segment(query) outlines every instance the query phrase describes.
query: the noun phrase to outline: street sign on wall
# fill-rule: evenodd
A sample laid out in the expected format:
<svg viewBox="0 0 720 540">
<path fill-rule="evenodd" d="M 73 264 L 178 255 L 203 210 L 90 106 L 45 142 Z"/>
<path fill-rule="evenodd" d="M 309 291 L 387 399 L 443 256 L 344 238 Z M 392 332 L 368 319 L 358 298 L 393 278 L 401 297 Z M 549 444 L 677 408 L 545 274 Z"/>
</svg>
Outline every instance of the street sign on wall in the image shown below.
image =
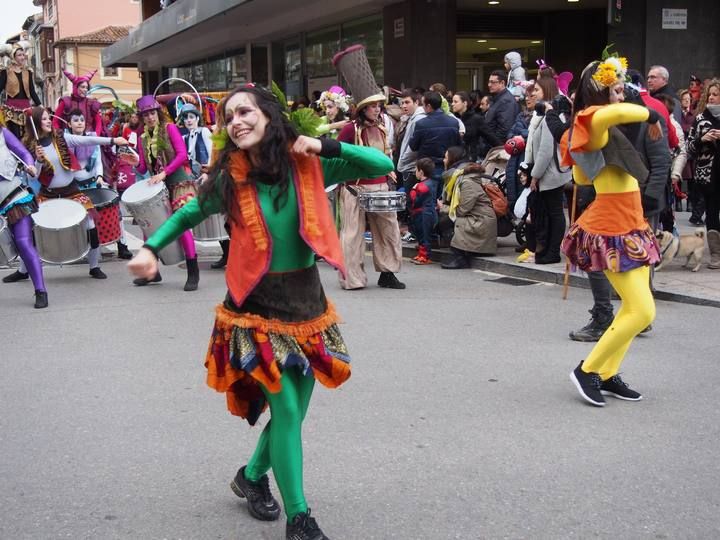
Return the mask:
<svg viewBox="0 0 720 540">
<path fill-rule="evenodd" d="M 687 30 L 687 9 L 674 9 L 662 8 L 662 29 L 675 30 Z"/>
</svg>

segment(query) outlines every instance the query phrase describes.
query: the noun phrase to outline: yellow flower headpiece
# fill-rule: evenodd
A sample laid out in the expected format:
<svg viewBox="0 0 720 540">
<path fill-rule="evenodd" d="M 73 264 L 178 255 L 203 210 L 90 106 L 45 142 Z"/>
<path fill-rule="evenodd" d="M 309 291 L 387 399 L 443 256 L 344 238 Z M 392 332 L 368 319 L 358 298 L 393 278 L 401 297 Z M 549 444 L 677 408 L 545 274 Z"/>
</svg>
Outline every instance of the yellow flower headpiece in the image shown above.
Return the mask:
<svg viewBox="0 0 720 540">
<path fill-rule="evenodd" d="M 608 45 L 602 55 L 602 62 L 598 65 L 592 78 L 599 88 L 605 88 L 626 80 L 627 78 L 628 63 L 626 57 L 621 57 L 616 53 L 610 53 L 609 50 L 612 45 Z"/>
</svg>

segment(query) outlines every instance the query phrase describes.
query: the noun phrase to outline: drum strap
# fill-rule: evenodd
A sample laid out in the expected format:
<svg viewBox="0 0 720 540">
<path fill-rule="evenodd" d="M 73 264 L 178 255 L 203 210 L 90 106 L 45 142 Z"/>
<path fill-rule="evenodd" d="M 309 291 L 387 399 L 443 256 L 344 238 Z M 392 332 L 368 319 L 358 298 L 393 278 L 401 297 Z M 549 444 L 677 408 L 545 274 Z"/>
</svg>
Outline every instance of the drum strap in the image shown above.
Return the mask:
<svg viewBox="0 0 720 540">
<path fill-rule="evenodd" d="M 93 228 L 88 230 L 88 236 L 91 248 L 95 249 L 99 247 L 100 246 L 99 237 L 97 229 L 97 227 L 93 227 Z"/>
</svg>

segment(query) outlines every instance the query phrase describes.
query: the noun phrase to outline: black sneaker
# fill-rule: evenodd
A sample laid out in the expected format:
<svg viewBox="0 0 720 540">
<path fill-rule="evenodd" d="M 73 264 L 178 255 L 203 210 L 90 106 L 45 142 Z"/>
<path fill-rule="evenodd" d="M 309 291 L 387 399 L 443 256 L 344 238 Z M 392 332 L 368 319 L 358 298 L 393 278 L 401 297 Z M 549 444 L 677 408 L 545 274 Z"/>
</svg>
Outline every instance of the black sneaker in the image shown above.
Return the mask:
<svg viewBox="0 0 720 540">
<path fill-rule="evenodd" d="M 572 331 L 568 334 L 571 340 L 582 342 L 597 342 L 602 336 L 611 324 L 613 320 L 612 314 L 608 315 L 595 315 L 593 311 L 591 310 L 592 317 L 587 325 L 578 330 Z"/>
<path fill-rule="evenodd" d="M 242 467 L 238 472 L 230 485 L 233 492 L 240 498 L 246 498 L 248 502 L 248 510 L 251 516 L 259 520 L 266 521 L 274 521 L 278 519 L 280 515 L 280 507 L 278 502 L 272 495 L 269 488 L 269 481 L 267 475 L 263 475 L 257 482 L 251 482 L 244 477 L 244 472 L 246 467 Z"/>
<path fill-rule="evenodd" d="M 394 273 L 390 272 L 381 272 L 378 282 L 378 286 L 385 288 L 400 289 L 405 289 L 406 285 L 398 280 Z"/>
<path fill-rule="evenodd" d="M 299 513 L 286 527 L 286 540 L 330 540 L 322 531 L 317 524 L 316 520 L 310 516 L 311 512 L 309 508 L 306 513 Z"/>
<path fill-rule="evenodd" d="M 600 388 L 603 395 L 612 396 L 619 399 L 631 401 L 638 401 L 642 400 L 642 395 L 638 392 L 631 389 L 621 378 L 618 373 L 607 380 L 602 382 Z"/>
<path fill-rule="evenodd" d="M 16 272 L 6 276 L 1 280 L 5 283 L 12 283 L 27 279 L 28 279 L 29 275 L 28 273 L 24 273 L 19 271 L 14 271 Z"/>
<path fill-rule="evenodd" d="M 570 379 L 574 383 L 582 398 L 591 404 L 595 406 L 601 407 L 605 406 L 605 400 L 601 391 L 601 380 L 598 373 L 586 373 L 581 369 L 582 361 L 576 369 L 571 372 Z"/>
<path fill-rule="evenodd" d="M 107 279 L 107 275 L 98 267 L 90 269 L 89 273 L 90 277 L 94 278 L 95 279 Z"/>
</svg>

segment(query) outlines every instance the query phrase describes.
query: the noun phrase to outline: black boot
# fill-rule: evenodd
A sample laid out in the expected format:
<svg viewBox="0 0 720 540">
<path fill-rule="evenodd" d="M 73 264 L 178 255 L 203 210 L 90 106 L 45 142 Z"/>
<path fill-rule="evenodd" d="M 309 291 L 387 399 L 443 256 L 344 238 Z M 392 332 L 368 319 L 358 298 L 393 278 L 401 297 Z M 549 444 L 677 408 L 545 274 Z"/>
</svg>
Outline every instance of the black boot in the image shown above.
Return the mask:
<svg viewBox="0 0 720 540">
<path fill-rule="evenodd" d="M 128 249 L 127 245 L 121 242 L 117 242 L 118 258 L 120 259 L 127 260 L 132 259 L 133 255 L 131 251 Z"/>
<path fill-rule="evenodd" d="M 193 291 L 197 290 L 199 282 L 199 269 L 198 265 L 197 258 L 191 259 L 186 259 L 187 271 L 187 280 L 184 287 L 184 291 Z"/>
<path fill-rule="evenodd" d="M 157 283 L 162 281 L 162 278 L 159 271 L 158 271 L 155 276 L 151 279 L 141 278 L 137 278 L 132 282 L 137 286 L 145 286 L 149 284 L 150 283 Z"/>
<path fill-rule="evenodd" d="M 211 264 L 211 269 L 222 269 L 226 267 L 229 249 L 229 245 L 230 241 L 228 240 L 221 240 L 219 242 L 222 249 L 223 254 L 219 260 Z"/>
<path fill-rule="evenodd" d="M 378 286 L 385 288 L 400 289 L 404 289 L 406 288 L 405 284 L 399 281 L 396 277 L 394 273 L 390 272 L 381 272 L 378 282 Z"/>
<path fill-rule="evenodd" d="M 35 293 L 35 301 L 34 308 L 38 309 L 47 308 L 48 306 L 48 296 L 46 291 L 42 291 L 36 290 Z"/>
<path fill-rule="evenodd" d="M 614 317 L 612 313 L 600 313 L 593 310 L 589 310 L 592 316 L 587 325 L 580 329 L 575 331 L 571 331 L 569 335 L 571 340 L 583 342 L 594 342 L 598 341 L 612 323 Z"/>
<path fill-rule="evenodd" d="M 24 273 L 19 271 L 15 271 L 15 272 L 9 275 L 4 277 L 2 281 L 5 283 L 14 283 L 23 280 L 28 279 L 29 275 L 28 273 Z"/>
<path fill-rule="evenodd" d="M 295 516 L 291 522 L 286 524 L 286 540 L 330 540 L 324 534 L 317 524 L 316 520 L 310 516 L 311 512 L 309 508 L 308 510 Z"/>
<path fill-rule="evenodd" d="M 441 268 L 446 269 L 464 269 L 470 267 L 469 258 L 464 252 L 460 250 L 455 248 L 451 248 L 451 252 L 446 261 L 441 264 Z"/>
</svg>

